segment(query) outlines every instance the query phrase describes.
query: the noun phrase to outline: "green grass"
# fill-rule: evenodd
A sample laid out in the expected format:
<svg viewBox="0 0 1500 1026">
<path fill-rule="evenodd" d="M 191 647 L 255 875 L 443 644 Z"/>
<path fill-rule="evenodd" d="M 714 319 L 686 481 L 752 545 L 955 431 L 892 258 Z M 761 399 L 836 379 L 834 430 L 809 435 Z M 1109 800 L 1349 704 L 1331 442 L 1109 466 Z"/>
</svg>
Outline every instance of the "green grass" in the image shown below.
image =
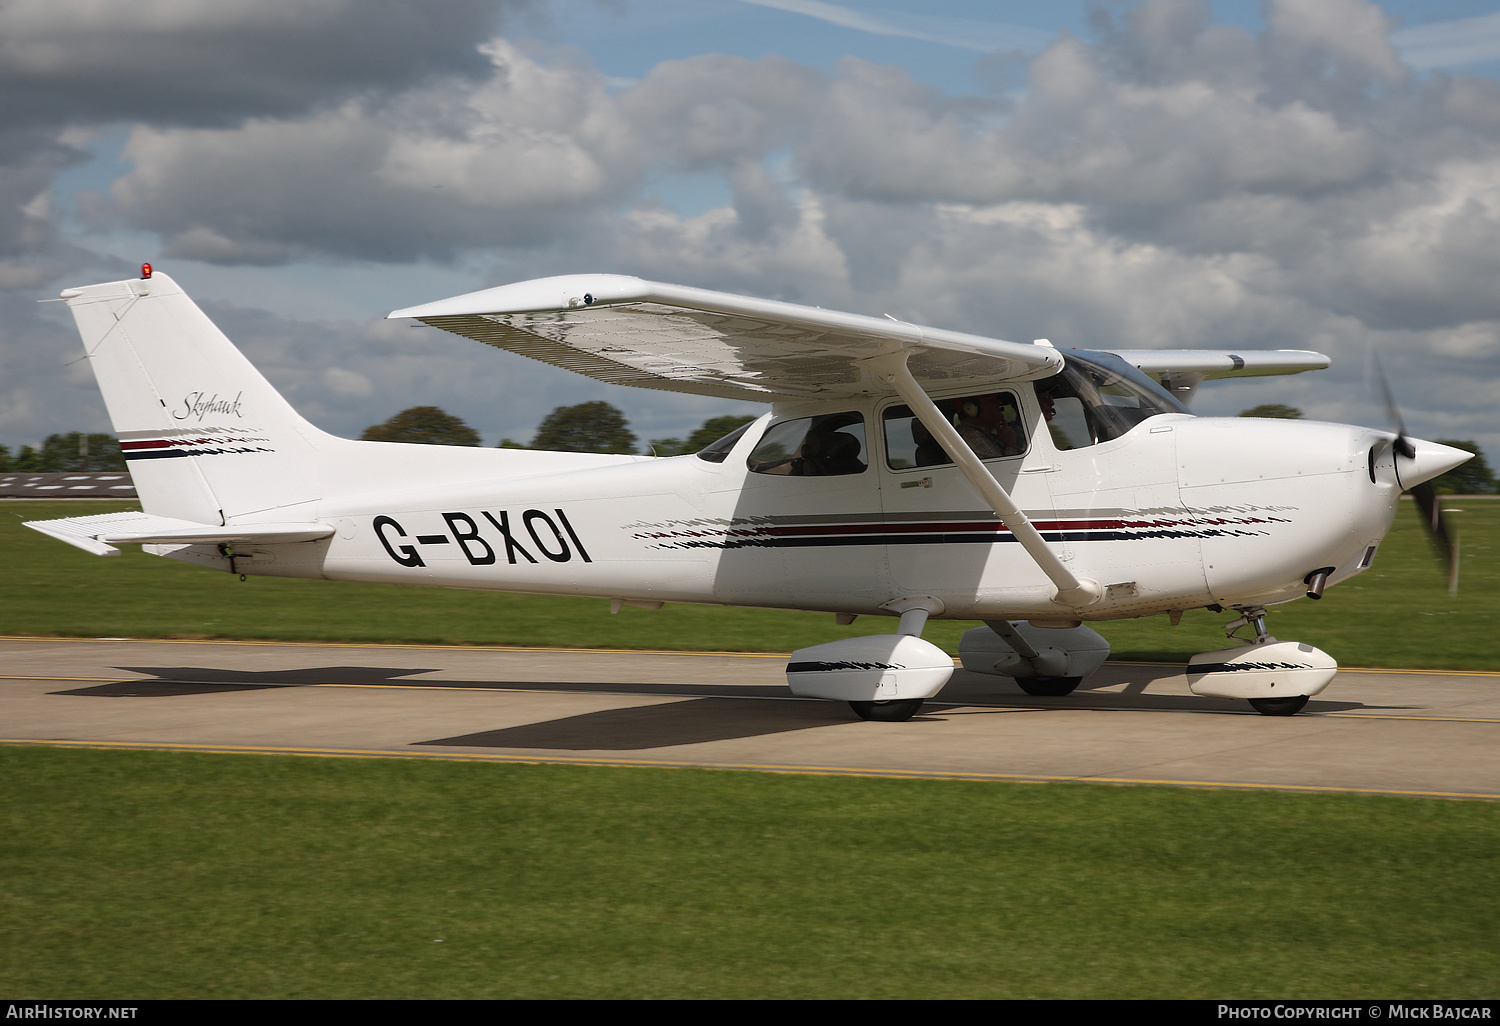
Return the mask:
<svg viewBox="0 0 1500 1026">
<path fill-rule="evenodd" d="M 850 627 L 837 627 L 828 614 L 672 604 L 654 613 L 628 607 L 612 617 L 604 600 L 261 578 L 238 579 L 128 549 L 119 558 L 99 559 L 20 526 L 22 520 L 85 515 L 132 506 L 116 502 L 0 502 L 0 542 L 6 585 L 0 597 L 0 635 L 249 638 L 288 640 L 746 651 L 786 651 L 820 642 L 891 630 L 892 620 L 863 618 Z M 1500 513 L 1500 501 L 1449 499 L 1451 523 L 1461 532 L 1464 557 L 1460 593 L 1451 598 L 1407 502 L 1370 571 L 1329 591 L 1321 602 L 1302 600 L 1272 609 L 1269 625 L 1276 636 L 1319 645 L 1347 665 L 1441 668 L 1500 669 Z M 1116 658 L 1174 661 L 1227 644 L 1219 627 L 1230 615 L 1190 611 L 1176 629 L 1163 616 L 1095 625 L 1111 642 Z M 960 636 L 973 622 L 937 621 L 923 635 L 954 653 Z"/>
<path fill-rule="evenodd" d="M 1500 805 L 1396 798 L 784 776 L 727 772 L 9 748 L 0 748 L 6 800 L 0 810 L 0 991 L 32 998 L 695 997 L 1490 998 L 1500 977 L 1500 918 L 1494 881 L 1500 841 Z"/>
</svg>

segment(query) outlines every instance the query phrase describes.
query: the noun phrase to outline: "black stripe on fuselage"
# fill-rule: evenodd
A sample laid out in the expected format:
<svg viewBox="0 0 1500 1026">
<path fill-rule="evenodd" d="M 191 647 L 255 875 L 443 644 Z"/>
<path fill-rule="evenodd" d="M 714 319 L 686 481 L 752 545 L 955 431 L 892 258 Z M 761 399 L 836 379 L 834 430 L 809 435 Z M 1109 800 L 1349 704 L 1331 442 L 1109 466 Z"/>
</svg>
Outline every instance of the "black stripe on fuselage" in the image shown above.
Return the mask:
<svg viewBox="0 0 1500 1026">
<path fill-rule="evenodd" d="M 873 534 L 781 537 L 770 536 L 724 539 L 693 539 L 661 543 L 662 548 L 713 548 L 720 549 L 782 547 L 841 547 L 850 546 L 971 543 L 986 544 L 1017 542 L 1017 538 L 1009 533 L 973 533 L 891 534 Z M 1157 529 L 1144 531 L 1040 532 L 1042 539 L 1051 542 L 1115 541 L 1139 539 L 1169 539 L 1215 537 L 1246 533 L 1216 529 L 1196 530 Z"/>
<path fill-rule="evenodd" d="M 186 457 L 193 454 L 188 451 L 177 449 L 156 449 L 150 450 L 123 451 L 122 455 L 126 461 L 130 461 L 146 459 L 175 458 Z"/>
<path fill-rule="evenodd" d="M 240 454 L 266 452 L 274 452 L 275 450 L 260 448 L 198 448 L 192 449 L 170 448 L 150 449 L 122 450 L 122 455 L 126 461 L 148 459 L 175 458 L 227 454 Z"/>
</svg>

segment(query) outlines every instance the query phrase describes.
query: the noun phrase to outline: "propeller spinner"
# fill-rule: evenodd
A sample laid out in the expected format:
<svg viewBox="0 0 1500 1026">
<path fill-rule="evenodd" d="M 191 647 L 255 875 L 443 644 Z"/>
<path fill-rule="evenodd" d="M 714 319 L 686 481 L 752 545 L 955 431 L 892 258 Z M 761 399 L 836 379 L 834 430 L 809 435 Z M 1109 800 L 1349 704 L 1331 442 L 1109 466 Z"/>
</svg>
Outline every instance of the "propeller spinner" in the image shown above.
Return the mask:
<svg viewBox="0 0 1500 1026">
<path fill-rule="evenodd" d="M 1407 434 L 1403 418 L 1377 354 L 1375 358 L 1375 371 L 1386 405 L 1388 416 L 1396 434 L 1393 444 L 1397 477 L 1402 486 L 1412 494 L 1422 517 L 1425 530 L 1436 555 L 1447 563 L 1449 590 L 1453 594 L 1457 587 L 1459 550 L 1456 538 L 1448 529 L 1432 480 L 1471 458 L 1473 454 L 1457 448 L 1412 438 Z"/>
</svg>

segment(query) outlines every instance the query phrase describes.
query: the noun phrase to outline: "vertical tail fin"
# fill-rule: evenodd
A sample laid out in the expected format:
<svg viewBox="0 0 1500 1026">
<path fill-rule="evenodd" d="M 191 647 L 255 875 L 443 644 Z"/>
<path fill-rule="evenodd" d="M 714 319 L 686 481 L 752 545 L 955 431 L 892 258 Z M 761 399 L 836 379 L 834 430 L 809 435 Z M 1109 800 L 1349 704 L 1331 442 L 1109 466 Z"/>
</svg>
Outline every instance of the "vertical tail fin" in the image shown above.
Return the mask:
<svg viewBox="0 0 1500 1026">
<path fill-rule="evenodd" d="M 64 290 L 146 513 L 213 525 L 224 524 L 227 518 L 296 506 L 320 499 L 319 450 L 337 441 L 305 421 L 170 278 L 160 273 L 150 277 Z"/>
</svg>

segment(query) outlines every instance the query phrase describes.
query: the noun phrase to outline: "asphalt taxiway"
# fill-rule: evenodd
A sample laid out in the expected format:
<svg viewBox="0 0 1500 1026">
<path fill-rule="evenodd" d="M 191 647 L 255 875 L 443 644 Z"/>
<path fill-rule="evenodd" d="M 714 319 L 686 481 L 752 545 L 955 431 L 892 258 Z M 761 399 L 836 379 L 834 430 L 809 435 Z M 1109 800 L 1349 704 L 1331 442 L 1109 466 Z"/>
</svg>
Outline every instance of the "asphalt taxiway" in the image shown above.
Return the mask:
<svg viewBox="0 0 1500 1026">
<path fill-rule="evenodd" d="M 1060 780 L 1500 798 L 1500 674 L 1346 670 L 1297 717 L 1261 717 L 1243 702 L 1192 697 L 1178 666 L 1109 663 L 1067 698 L 1032 698 L 1008 679 L 957 672 L 947 688 L 908 723 L 871 723 L 857 719 L 844 704 L 793 699 L 785 685 L 784 656 L 111 640 L 0 639 L 0 743 L 509 761 L 742 768 L 776 771 L 1040 781 Z"/>
</svg>

